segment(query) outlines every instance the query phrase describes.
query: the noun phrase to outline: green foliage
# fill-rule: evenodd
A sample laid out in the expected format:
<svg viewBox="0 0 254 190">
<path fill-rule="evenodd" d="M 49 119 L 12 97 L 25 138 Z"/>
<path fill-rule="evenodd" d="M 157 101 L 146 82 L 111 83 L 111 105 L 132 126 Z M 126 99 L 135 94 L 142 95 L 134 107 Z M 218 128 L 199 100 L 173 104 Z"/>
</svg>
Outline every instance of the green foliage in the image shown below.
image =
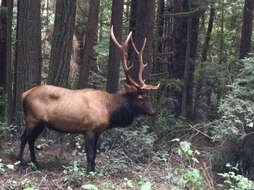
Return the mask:
<svg viewBox="0 0 254 190">
<path fill-rule="evenodd" d="M 180 168 L 178 167 L 174 169 L 173 174 L 168 174 L 168 178 L 172 181 L 172 183 L 183 189 L 185 188 L 192 189 L 202 189 L 203 185 L 203 179 L 202 177 L 199 169 L 195 168 L 195 164 L 199 163 L 198 159 L 195 157 L 200 154 L 198 150 L 193 150 L 191 147 L 191 143 L 186 141 L 181 141 L 177 139 L 172 140 L 175 141 L 179 143 L 179 145 L 178 146 L 174 148 L 174 152 L 185 162 L 185 168 Z"/>
<path fill-rule="evenodd" d="M 190 143 L 186 141 L 183 141 L 179 142 L 179 147 L 175 148 L 174 150 L 179 156 L 185 160 L 189 160 L 190 162 L 190 160 L 194 162 L 198 163 L 198 161 L 195 156 L 200 154 L 199 151 L 195 150 L 194 152 L 191 148 L 191 143 Z M 175 140 L 178 141 L 178 139 Z"/>
<path fill-rule="evenodd" d="M 7 92 L 6 94 L 4 90 L 1 86 L 0 89 L 0 107 L 2 107 L 6 105 L 7 105 Z"/>
<path fill-rule="evenodd" d="M 74 187 L 80 187 L 82 184 L 82 180 L 85 176 L 85 170 L 83 166 L 81 166 L 81 162 L 78 160 L 74 160 L 67 165 L 69 166 L 63 166 L 64 170 L 63 169 L 64 179 L 65 183 L 66 183 Z"/>
<path fill-rule="evenodd" d="M 227 164 L 226 167 L 227 167 L 231 170 L 229 172 L 225 173 L 218 173 L 218 175 L 223 177 L 224 179 L 224 184 L 218 184 L 219 187 L 223 187 L 225 190 L 225 188 L 229 190 L 250 190 L 254 188 L 254 182 L 245 177 L 236 173 L 240 172 L 238 170 L 238 168 L 234 167 L 233 167 L 229 164 Z"/>
<path fill-rule="evenodd" d="M 216 110 L 217 104 L 221 95 L 225 93 L 226 89 L 226 85 L 228 81 L 225 65 L 222 65 L 214 62 L 204 61 L 206 62 L 202 62 L 196 67 L 194 75 L 196 83 L 197 83 L 196 88 L 196 105 L 197 107 L 195 108 L 197 112 L 196 115 L 196 119 L 200 121 L 201 120 L 202 121 L 214 119 L 214 114 L 216 118 L 217 113 L 213 113 L 214 109 L 213 110 L 214 107 L 216 112 Z"/>
<path fill-rule="evenodd" d="M 222 100 L 219 107 L 219 111 L 221 115 L 221 119 L 217 122 L 217 126 L 215 127 L 214 136 L 215 139 L 221 139 L 227 135 L 233 134 L 238 135 L 245 134 L 246 129 L 250 129 L 253 127 L 254 107 L 254 87 L 254 58 L 250 57 L 243 60 L 243 67 L 232 85 L 229 86 L 230 90 L 226 96 Z"/>
<path fill-rule="evenodd" d="M 34 188 L 32 184 L 31 180 L 30 180 L 26 178 L 25 178 L 20 181 L 16 181 L 14 180 L 13 179 L 11 184 L 8 188 L 8 189 L 13 190 L 19 189 L 26 190 L 37 190 L 37 188 Z"/>
<path fill-rule="evenodd" d="M 110 38 L 108 34 L 105 38 L 104 36 L 103 39 L 95 46 L 95 50 L 99 58 L 103 58 L 108 57 L 109 53 L 109 38 Z"/>
<path fill-rule="evenodd" d="M 14 172 L 15 167 L 16 166 L 12 164 L 8 164 L 4 163 L 2 159 L 0 159 L 0 175 L 4 174 L 6 171 L 7 170 L 13 170 Z"/>
<path fill-rule="evenodd" d="M 35 171 L 39 169 L 37 167 L 33 162 L 29 162 L 28 165 L 29 167 L 30 165 L 31 169 Z"/>
<path fill-rule="evenodd" d="M 149 182 L 147 182 L 143 184 L 142 183 L 141 190 L 151 190 L 152 188 L 151 182 L 147 181 Z"/>
<path fill-rule="evenodd" d="M 99 188 L 92 184 L 85 184 L 87 185 L 82 185 L 81 189 L 82 188 L 88 190 L 99 190 Z"/>
</svg>

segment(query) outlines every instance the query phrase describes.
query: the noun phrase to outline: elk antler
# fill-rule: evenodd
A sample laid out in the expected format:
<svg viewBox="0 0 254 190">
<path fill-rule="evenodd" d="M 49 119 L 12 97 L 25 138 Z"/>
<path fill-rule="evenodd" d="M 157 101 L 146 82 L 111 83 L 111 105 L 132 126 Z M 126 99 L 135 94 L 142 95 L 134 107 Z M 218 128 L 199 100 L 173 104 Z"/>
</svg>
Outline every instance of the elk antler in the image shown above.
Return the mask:
<svg viewBox="0 0 254 190">
<path fill-rule="evenodd" d="M 137 88 L 139 89 L 154 90 L 158 89 L 160 85 L 160 83 L 156 86 L 149 85 L 145 84 L 145 81 L 142 76 L 144 69 L 147 65 L 148 64 L 143 64 L 143 53 L 146 43 L 146 37 L 145 39 L 142 47 L 140 51 L 138 51 L 133 41 L 132 34 L 132 32 L 130 32 L 126 40 L 121 44 L 118 42 L 114 34 L 113 29 L 113 25 L 111 28 L 111 37 L 113 41 L 120 50 L 121 53 L 122 63 L 126 77 L 127 82 L 128 82 L 133 85 Z M 131 77 L 129 73 L 130 69 L 134 66 L 133 65 L 129 66 L 127 64 L 127 57 L 126 59 L 127 54 L 126 52 L 128 47 L 128 43 L 130 39 L 133 47 L 135 51 L 138 55 L 140 64 L 139 73 L 138 77 L 141 84 L 142 85 L 137 84 Z"/>
<path fill-rule="evenodd" d="M 139 69 L 139 73 L 138 77 L 141 84 L 140 88 L 142 89 L 151 90 L 155 90 L 159 88 L 160 84 L 159 82 L 157 86 L 154 86 L 145 84 L 145 80 L 143 80 L 143 75 L 142 77 L 144 69 L 144 68 L 148 65 L 143 63 L 143 53 L 146 43 L 146 37 L 144 40 L 142 47 L 140 51 L 137 50 L 136 46 L 133 41 L 133 39 L 131 36 L 131 42 L 133 47 L 139 58 L 140 67 Z"/>
<path fill-rule="evenodd" d="M 111 37 L 113 41 L 120 50 L 121 54 L 122 63 L 126 77 L 127 82 L 128 82 L 138 88 L 140 88 L 140 87 L 131 77 L 129 73 L 130 69 L 134 66 L 133 65 L 129 66 L 127 64 L 127 57 L 126 59 L 127 53 L 128 43 L 131 37 L 132 33 L 133 32 L 130 32 L 126 40 L 121 44 L 118 42 L 114 34 L 113 29 L 113 25 L 111 28 Z"/>
</svg>

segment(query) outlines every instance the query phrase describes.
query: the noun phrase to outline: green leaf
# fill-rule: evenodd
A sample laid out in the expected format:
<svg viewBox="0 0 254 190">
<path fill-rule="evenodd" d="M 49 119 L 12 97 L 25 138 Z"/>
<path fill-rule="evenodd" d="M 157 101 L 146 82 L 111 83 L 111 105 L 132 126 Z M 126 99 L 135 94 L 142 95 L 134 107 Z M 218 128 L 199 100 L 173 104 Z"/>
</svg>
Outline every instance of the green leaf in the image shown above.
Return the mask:
<svg viewBox="0 0 254 190">
<path fill-rule="evenodd" d="M 27 187 L 23 190 L 34 190 L 34 188 L 32 187 Z"/>
<path fill-rule="evenodd" d="M 151 190 L 152 188 L 151 182 L 147 181 L 149 182 L 144 183 L 141 187 L 141 190 Z"/>
<path fill-rule="evenodd" d="M 99 188 L 92 184 L 85 184 L 87 185 L 82 185 L 81 188 L 88 190 L 99 190 Z"/>
<path fill-rule="evenodd" d="M 6 167 L 12 170 L 14 170 L 14 165 L 10 164 L 7 164 Z"/>
</svg>

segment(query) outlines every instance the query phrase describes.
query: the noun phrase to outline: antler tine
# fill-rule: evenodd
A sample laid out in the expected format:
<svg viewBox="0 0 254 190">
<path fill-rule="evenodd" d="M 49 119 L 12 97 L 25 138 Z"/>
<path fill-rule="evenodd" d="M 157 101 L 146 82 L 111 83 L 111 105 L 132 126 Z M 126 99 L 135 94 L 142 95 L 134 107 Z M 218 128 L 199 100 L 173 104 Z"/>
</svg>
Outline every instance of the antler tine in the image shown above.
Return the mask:
<svg viewBox="0 0 254 190">
<path fill-rule="evenodd" d="M 147 40 L 145 37 L 142 47 L 140 51 L 138 51 L 135 44 L 133 40 L 133 38 L 131 38 L 131 42 L 133 47 L 139 58 L 140 67 L 139 69 L 139 73 L 138 77 L 141 84 L 141 89 L 154 90 L 158 89 L 160 85 L 160 83 L 156 86 L 149 85 L 145 84 L 145 80 L 143 80 L 143 72 L 145 68 L 148 64 L 144 64 L 143 61 L 143 54 L 144 50 Z"/>
<path fill-rule="evenodd" d="M 126 77 L 127 81 L 134 85 L 134 86 L 139 87 L 139 85 L 130 77 L 129 73 L 130 69 L 134 66 L 132 65 L 128 67 L 127 63 L 127 59 L 126 57 L 127 53 L 126 52 L 128 47 L 128 43 L 131 38 L 132 34 L 132 30 L 129 34 L 126 40 L 121 44 L 118 42 L 114 34 L 113 27 L 113 26 L 112 24 L 111 31 L 111 37 L 113 41 L 117 46 L 120 49 L 121 53 L 122 63 Z"/>
<path fill-rule="evenodd" d="M 145 86 L 145 83 L 142 76 L 144 69 L 147 65 L 148 64 L 143 64 L 143 53 L 146 43 L 146 37 L 143 43 L 142 47 L 140 51 L 138 51 L 136 46 L 133 40 L 133 38 L 131 38 L 131 42 L 133 47 L 139 58 L 140 67 L 139 69 L 139 73 L 138 77 L 141 84 L 141 87 Z"/>
<path fill-rule="evenodd" d="M 120 49 L 122 49 L 122 45 L 120 45 L 115 36 L 113 30 L 113 26 L 112 24 L 111 31 L 111 37 L 114 42 L 118 47 Z"/>
</svg>

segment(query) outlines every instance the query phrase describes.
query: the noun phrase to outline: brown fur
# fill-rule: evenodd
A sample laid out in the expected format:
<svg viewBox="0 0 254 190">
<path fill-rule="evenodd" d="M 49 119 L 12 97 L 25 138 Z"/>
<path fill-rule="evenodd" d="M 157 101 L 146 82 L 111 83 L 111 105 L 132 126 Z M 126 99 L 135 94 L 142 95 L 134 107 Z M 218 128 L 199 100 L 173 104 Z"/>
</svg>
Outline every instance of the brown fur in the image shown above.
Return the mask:
<svg viewBox="0 0 254 190">
<path fill-rule="evenodd" d="M 22 99 L 25 105 L 26 112 L 26 123 L 34 123 L 27 125 L 28 130 L 32 130 L 33 127 L 38 123 L 42 122 L 47 123 L 49 127 L 51 126 L 55 129 L 63 132 L 76 133 L 84 133 L 88 131 L 92 131 L 101 132 L 105 130 L 109 123 L 109 117 L 115 106 L 112 106 L 112 102 L 120 101 L 120 99 L 123 99 L 121 95 L 117 94 L 110 94 L 106 92 L 98 90 L 91 89 L 77 90 L 71 90 L 59 87 L 47 85 L 37 87 L 33 88 L 27 91 L 22 95 Z"/>
</svg>

